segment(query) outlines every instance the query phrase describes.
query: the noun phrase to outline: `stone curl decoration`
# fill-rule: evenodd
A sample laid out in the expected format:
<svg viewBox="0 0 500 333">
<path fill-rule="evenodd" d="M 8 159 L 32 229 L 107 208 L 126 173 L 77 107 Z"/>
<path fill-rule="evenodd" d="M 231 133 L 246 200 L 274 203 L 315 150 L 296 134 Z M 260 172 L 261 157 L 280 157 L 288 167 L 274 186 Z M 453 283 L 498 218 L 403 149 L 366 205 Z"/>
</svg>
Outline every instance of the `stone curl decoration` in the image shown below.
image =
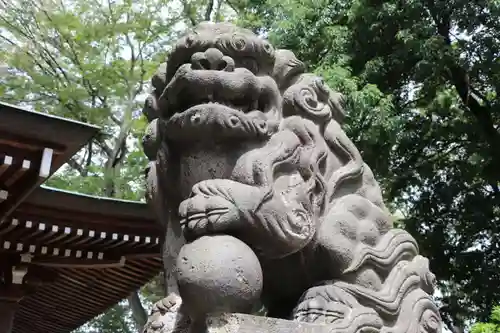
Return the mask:
<svg viewBox="0 0 500 333">
<path fill-rule="evenodd" d="M 419 255 L 417 243 L 406 231 L 393 228 L 391 217 L 383 201 L 380 187 L 357 149 L 342 128 L 344 113 L 342 95 L 331 90 L 321 78 L 305 71 L 305 66 L 291 51 L 277 49 L 251 32 L 227 23 L 202 23 L 180 40 L 152 79 L 153 91 L 146 101 L 144 112 L 149 122 L 143 141 L 145 152 L 150 161 L 147 171 L 147 198 L 165 229 L 164 260 L 170 295 L 156 305 L 144 332 L 212 332 L 213 316 L 242 315 L 250 313 L 263 303 L 269 320 L 281 320 L 285 331 L 361 333 L 366 332 L 396 333 L 441 332 L 441 318 L 431 298 L 436 282 L 426 259 Z M 252 331 L 234 316 L 224 331 Z M 279 325 L 266 327 L 264 322 L 256 331 L 280 331 Z"/>
</svg>

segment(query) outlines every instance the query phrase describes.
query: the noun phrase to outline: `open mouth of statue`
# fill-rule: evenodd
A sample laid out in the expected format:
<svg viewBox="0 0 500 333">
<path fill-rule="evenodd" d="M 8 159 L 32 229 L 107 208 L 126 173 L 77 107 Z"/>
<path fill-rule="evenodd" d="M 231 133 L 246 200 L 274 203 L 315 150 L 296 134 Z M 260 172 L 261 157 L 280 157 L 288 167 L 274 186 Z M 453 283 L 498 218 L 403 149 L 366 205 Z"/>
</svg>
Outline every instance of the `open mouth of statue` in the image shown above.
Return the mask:
<svg viewBox="0 0 500 333">
<path fill-rule="evenodd" d="M 227 105 L 216 103 L 206 103 L 193 106 L 182 112 L 174 114 L 166 123 L 166 134 L 168 138 L 172 140 L 191 141 L 196 141 L 208 139 L 213 140 L 228 138 L 267 138 L 277 131 L 278 123 L 268 118 L 266 114 L 257 110 L 245 113 L 239 110 Z"/>
<path fill-rule="evenodd" d="M 233 72 L 226 72 L 207 70 L 192 70 L 188 64 L 180 68 L 165 90 L 162 97 L 167 101 L 167 106 L 170 116 L 166 123 L 166 135 L 173 140 L 193 141 L 208 138 L 214 139 L 231 137 L 233 138 L 268 137 L 277 130 L 277 111 L 279 107 L 280 95 L 274 81 L 254 76 L 251 72 L 245 69 L 237 69 Z"/>
</svg>

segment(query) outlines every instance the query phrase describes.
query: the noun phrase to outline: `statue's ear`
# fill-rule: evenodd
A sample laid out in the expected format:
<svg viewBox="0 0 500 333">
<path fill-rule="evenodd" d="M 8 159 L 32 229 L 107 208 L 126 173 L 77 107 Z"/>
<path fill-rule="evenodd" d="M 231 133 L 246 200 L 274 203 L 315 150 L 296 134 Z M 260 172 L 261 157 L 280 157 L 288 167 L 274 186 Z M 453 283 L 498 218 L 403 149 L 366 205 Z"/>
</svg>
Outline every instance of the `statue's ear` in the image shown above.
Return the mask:
<svg viewBox="0 0 500 333">
<path fill-rule="evenodd" d="M 168 155 L 167 145 L 161 140 L 160 130 L 161 122 L 159 118 L 155 118 L 147 126 L 143 140 L 143 149 L 149 161 L 145 171 L 146 183 L 146 200 L 156 214 L 157 221 L 160 221 L 165 228 L 167 222 L 164 192 L 162 188 L 164 180 L 162 176 L 166 171 Z"/>
<path fill-rule="evenodd" d="M 278 86 L 281 92 L 287 89 L 294 81 L 299 75 L 304 73 L 306 69 L 305 64 L 298 59 L 292 51 L 281 49 L 275 50 L 275 62 L 272 75 Z"/>
<path fill-rule="evenodd" d="M 160 98 L 167 84 L 166 73 L 167 75 L 167 66 L 166 62 L 160 64 L 156 71 L 151 80 L 151 84 L 152 90 L 149 96 L 147 97 L 142 110 L 143 115 L 147 118 L 148 122 L 152 122 L 156 118 L 160 117 Z"/>
<path fill-rule="evenodd" d="M 162 173 L 166 172 L 167 148 L 162 139 L 162 125 L 159 102 L 159 98 L 166 86 L 166 63 L 161 63 L 151 81 L 152 87 L 152 92 L 146 99 L 142 112 L 148 122 L 142 141 L 143 149 L 149 161 L 145 171 L 146 185 L 146 200 L 153 209 L 158 220 L 165 228 L 167 221 L 165 199 L 164 197 Z"/>
</svg>

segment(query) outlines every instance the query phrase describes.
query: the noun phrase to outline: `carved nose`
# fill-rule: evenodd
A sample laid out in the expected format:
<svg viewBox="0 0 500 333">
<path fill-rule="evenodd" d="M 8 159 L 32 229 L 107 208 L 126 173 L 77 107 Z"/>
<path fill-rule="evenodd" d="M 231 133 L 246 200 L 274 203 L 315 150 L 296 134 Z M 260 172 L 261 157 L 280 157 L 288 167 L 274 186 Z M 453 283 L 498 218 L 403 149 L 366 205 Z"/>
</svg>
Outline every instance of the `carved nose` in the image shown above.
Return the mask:
<svg viewBox="0 0 500 333">
<path fill-rule="evenodd" d="M 225 56 L 222 52 L 217 49 L 213 48 L 209 48 L 204 52 L 198 52 L 192 55 L 191 60 L 192 65 L 193 69 L 206 70 L 214 70 L 231 72 L 234 71 L 234 61 L 231 57 Z"/>
</svg>

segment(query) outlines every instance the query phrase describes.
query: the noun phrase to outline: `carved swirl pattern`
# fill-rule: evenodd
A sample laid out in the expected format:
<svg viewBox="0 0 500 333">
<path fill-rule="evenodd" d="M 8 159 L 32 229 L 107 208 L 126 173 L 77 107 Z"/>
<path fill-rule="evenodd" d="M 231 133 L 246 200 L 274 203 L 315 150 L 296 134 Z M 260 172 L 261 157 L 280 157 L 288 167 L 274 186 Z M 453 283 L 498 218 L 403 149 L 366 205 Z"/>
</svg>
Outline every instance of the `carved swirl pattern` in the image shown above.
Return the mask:
<svg viewBox="0 0 500 333">
<path fill-rule="evenodd" d="M 324 124 L 331 119 L 332 113 L 328 104 L 329 95 L 327 91 L 323 90 L 323 86 L 321 78 L 305 74 L 305 76 L 285 91 L 283 99 L 283 111 L 285 116 L 290 116 L 296 114 L 320 123 Z"/>
<path fill-rule="evenodd" d="M 384 318 L 397 324 L 391 327 L 381 325 L 377 327 L 372 326 L 373 332 L 396 333 L 409 332 L 413 333 L 426 332 L 440 332 L 440 319 L 438 310 L 431 298 L 424 290 L 432 292 L 434 286 L 429 286 L 428 278 L 430 273 L 428 269 L 428 260 L 420 256 L 415 256 L 412 261 L 400 261 L 390 273 L 380 290 L 375 290 L 341 281 L 335 281 L 311 289 L 305 293 L 299 305 L 293 313 L 296 320 L 313 323 L 321 322 L 330 324 L 333 331 L 343 329 L 347 329 L 343 332 L 365 332 L 355 324 L 355 319 L 346 314 L 359 308 L 365 308 L 373 311 L 372 315 L 377 314 L 372 318 L 378 318 L 379 322 Z M 350 321 L 347 325 L 344 321 Z M 388 244 L 387 249 L 391 248 Z"/>
<path fill-rule="evenodd" d="M 229 33 L 218 36 L 215 42 L 215 47 L 235 59 L 238 59 L 240 64 L 249 69 L 254 73 L 270 73 L 272 72 L 275 59 L 275 52 L 273 46 L 267 42 L 264 42 L 256 36 L 247 34 L 237 33 Z"/>
<path fill-rule="evenodd" d="M 368 244 L 360 242 L 354 250 L 354 257 L 349 267 L 344 270 L 344 274 L 355 271 L 362 266 L 368 264 L 384 269 L 384 270 L 391 266 L 394 262 L 398 262 L 412 258 L 418 254 L 418 247 L 415 240 L 406 232 L 404 230 L 392 229 L 379 239 L 375 247 L 371 246 Z"/>
</svg>

